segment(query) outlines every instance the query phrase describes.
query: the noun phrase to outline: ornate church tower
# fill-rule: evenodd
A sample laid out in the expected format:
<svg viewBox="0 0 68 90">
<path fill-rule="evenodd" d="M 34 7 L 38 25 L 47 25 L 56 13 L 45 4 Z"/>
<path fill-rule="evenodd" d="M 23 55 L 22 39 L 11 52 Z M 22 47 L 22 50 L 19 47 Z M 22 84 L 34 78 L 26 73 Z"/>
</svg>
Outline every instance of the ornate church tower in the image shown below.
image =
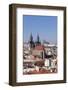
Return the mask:
<svg viewBox="0 0 68 90">
<path fill-rule="evenodd" d="M 34 48 L 35 46 L 33 39 L 32 33 L 31 33 L 29 42 L 30 44 L 30 48 Z"/>
<path fill-rule="evenodd" d="M 41 44 L 39 35 L 38 33 L 37 38 L 36 45 L 40 45 Z"/>
</svg>

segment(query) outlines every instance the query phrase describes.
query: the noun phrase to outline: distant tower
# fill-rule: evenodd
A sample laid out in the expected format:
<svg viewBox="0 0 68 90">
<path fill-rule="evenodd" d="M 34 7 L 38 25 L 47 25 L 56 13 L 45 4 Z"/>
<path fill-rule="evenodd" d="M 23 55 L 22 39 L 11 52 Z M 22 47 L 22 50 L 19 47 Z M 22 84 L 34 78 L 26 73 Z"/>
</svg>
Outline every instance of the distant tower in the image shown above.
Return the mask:
<svg viewBox="0 0 68 90">
<path fill-rule="evenodd" d="M 38 33 L 37 38 L 36 45 L 40 45 L 41 44 L 39 35 Z"/>
<path fill-rule="evenodd" d="M 34 44 L 32 33 L 31 33 L 29 42 L 30 44 L 30 48 L 34 48 L 35 45 Z"/>
</svg>

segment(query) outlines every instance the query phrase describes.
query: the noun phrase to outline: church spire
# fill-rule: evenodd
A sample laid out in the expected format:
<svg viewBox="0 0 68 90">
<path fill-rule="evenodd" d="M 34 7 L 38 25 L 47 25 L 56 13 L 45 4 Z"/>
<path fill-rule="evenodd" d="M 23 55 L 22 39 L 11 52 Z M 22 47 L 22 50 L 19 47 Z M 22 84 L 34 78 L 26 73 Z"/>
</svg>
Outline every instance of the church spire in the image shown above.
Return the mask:
<svg viewBox="0 0 68 90">
<path fill-rule="evenodd" d="M 41 44 L 39 34 L 37 34 L 37 40 L 36 44 L 38 45 Z"/>
<path fill-rule="evenodd" d="M 30 48 L 33 48 L 34 47 L 34 43 L 32 33 L 31 33 L 29 42 L 30 44 Z"/>
</svg>

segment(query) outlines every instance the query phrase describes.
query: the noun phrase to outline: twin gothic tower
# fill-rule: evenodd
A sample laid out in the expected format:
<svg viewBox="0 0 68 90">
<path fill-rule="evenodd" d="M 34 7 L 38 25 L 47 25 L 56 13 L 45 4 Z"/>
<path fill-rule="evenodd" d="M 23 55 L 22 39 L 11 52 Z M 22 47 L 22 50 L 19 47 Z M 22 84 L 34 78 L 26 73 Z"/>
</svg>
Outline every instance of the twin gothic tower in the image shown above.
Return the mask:
<svg viewBox="0 0 68 90">
<path fill-rule="evenodd" d="M 42 45 L 41 44 L 40 38 L 38 33 L 37 38 L 37 40 L 35 42 L 33 39 L 32 33 L 31 33 L 29 42 L 30 44 L 30 48 L 33 48 L 38 45 Z"/>
</svg>

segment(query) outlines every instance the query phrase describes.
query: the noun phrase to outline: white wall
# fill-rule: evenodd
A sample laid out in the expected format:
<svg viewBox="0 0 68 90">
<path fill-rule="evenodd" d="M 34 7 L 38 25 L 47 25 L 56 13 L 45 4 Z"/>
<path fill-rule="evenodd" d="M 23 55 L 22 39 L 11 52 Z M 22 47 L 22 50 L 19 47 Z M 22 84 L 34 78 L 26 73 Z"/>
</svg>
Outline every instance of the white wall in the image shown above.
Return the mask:
<svg viewBox="0 0 68 90">
<path fill-rule="evenodd" d="M 58 89 L 61 90 L 61 89 L 64 90 L 64 89 L 67 90 L 68 88 L 68 83 L 64 84 L 60 84 L 46 85 L 41 85 L 33 86 L 29 86 L 25 87 L 27 86 L 21 87 L 23 86 L 17 87 L 12 87 L 8 85 L 8 79 L 9 75 L 8 77 L 9 63 L 9 40 L 8 42 L 9 38 L 9 13 L 8 9 L 9 11 L 9 6 L 7 6 L 11 3 L 19 3 L 23 4 L 21 3 L 25 4 L 23 3 L 28 4 L 38 4 L 42 5 L 40 4 L 44 5 L 48 5 L 63 6 L 67 6 L 67 10 L 68 10 L 68 3 L 67 5 L 68 1 L 68 0 L 0 0 L 0 90 L 23 90 L 21 89 L 26 90 L 30 90 L 34 89 L 32 90 L 38 89 L 43 90 L 47 89 L 48 90 L 52 90 L 50 89 L 55 90 L 53 89 L 58 90 Z M 68 16 L 68 12 L 67 11 L 67 16 Z M 68 23 L 68 19 L 67 17 L 67 21 Z M 68 30 L 68 25 L 67 28 Z M 67 67 L 68 69 L 68 66 Z M 68 79 L 67 80 L 68 82 Z"/>
</svg>

